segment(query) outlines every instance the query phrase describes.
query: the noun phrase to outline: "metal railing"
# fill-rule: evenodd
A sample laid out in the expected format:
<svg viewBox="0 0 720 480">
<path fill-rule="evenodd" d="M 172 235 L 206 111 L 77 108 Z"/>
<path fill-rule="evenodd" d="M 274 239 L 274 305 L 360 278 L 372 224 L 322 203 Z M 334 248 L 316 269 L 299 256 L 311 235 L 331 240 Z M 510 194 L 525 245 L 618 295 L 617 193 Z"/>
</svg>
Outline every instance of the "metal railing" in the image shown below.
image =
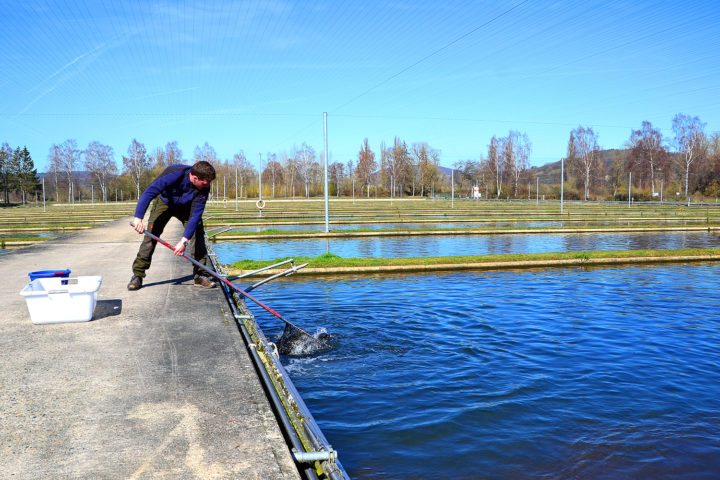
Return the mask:
<svg viewBox="0 0 720 480">
<path fill-rule="evenodd" d="M 341 480 L 350 478 L 344 470 L 338 458 L 338 454 L 326 439 L 280 361 L 274 344 L 269 342 L 255 320 L 254 316 L 247 308 L 243 299 L 226 285 L 221 284 L 239 329 L 281 428 L 299 470 L 308 479 L 320 479 Z M 227 279 L 227 274 L 208 242 L 208 255 L 216 272 Z"/>
</svg>

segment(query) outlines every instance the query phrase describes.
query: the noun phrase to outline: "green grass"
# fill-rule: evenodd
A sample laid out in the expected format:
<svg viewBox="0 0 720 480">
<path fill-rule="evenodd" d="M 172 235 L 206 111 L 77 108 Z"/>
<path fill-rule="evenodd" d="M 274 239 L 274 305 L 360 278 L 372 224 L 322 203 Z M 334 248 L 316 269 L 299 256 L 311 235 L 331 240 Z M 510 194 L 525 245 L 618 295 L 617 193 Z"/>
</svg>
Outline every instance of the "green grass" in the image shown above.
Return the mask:
<svg viewBox="0 0 720 480">
<path fill-rule="evenodd" d="M 36 236 L 9 236 L 5 237 L 0 237 L 0 241 L 5 242 L 14 242 L 35 241 L 40 242 L 56 238 L 56 236 L 42 236 L 44 237 Z"/>
<path fill-rule="evenodd" d="M 720 249 L 679 249 L 675 250 L 636 250 L 563 252 L 518 254 L 463 256 L 426 257 L 394 258 L 344 258 L 331 253 L 327 253 L 317 257 L 294 257 L 295 264 L 309 263 L 308 268 L 333 268 L 381 266 L 428 265 L 443 265 L 479 263 L 496 263 L 526 261 L 550 261 L 574 259 L 632 258 L 655 257 L 698 256 L 720 256 Z M 244 260 L 233 263 L 230 268 L 241 270 L 253 270 L 263 268 L 285 259 L 275 259 L 266 261 L 260 261 Z"/>
</svg>

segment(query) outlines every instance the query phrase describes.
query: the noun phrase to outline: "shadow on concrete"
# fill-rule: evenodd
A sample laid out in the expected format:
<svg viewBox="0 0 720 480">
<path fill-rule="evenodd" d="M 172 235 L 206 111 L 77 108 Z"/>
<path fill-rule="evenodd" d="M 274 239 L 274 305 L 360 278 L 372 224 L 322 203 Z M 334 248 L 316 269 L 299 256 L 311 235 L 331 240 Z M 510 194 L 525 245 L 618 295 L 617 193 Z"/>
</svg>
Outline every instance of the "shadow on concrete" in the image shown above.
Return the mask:
<svg viewBox="0 0 720 480">
<path fill-rule="evenodd" d="M 194 279 L 194 275 L 185 276 L 173 279 L 168 279 L 168 280 L 143 284 L 142 288 L 160 285 L 169 284 L 179 285 L 187 281 L 190 281 Z"/>
<path fill-rule="evenodd" d="M 110 300 L 98 300 L 96 304 L 92 319 L 93 320 L 98 320 L 104 318 L 113 316 L 120 315 L 122 308 L 122 300 L 118 299 L 114 299 Z"/>
</svg>

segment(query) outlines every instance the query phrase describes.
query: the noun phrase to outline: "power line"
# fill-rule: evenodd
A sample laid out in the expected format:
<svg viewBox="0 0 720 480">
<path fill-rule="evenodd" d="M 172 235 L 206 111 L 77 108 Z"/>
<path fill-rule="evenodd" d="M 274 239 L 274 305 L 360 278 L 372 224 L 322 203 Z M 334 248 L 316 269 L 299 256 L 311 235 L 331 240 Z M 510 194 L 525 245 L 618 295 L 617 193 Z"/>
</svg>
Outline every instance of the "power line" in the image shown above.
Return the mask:
<svg viewBox="0 0 720 480">
<path fill-rule="evenodd" d="M 529 2 L 529 0 L 523 0 L 523 1 L 509 8 L 491 19 L 460 36 L 406 67 L 378 83 L 341 105 L 335 108 L 336 111 L 350 104 L 372 91 L 404 73 L 437 54 L 476 32 L 523 5 Z"/>
</svg>

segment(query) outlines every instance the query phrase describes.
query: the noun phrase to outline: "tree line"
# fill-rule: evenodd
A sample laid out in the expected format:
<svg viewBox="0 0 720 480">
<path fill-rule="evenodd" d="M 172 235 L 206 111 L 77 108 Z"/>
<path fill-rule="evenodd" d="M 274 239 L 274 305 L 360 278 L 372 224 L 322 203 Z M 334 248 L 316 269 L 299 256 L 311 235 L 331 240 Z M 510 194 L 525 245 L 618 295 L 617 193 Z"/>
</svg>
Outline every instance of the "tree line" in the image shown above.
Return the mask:
<svg viewBox="0 0 720 480">
<path fill-rule="evenodd" d="M 637 130 L 632 130 L 623 150 L 601 150 L 597 133 L 590 126 L 580 126 L 570 131 L 566 156 L 561 161 L 541 167 L 529 167 L 532 145 L 526 133 L 510 130 L 506 136 L 492 136 L 485 153 L 476 158 L 457 162 L 453 165 L 454 175 L 447 175 L 439 165 L 441 152 L 424 142 L 409 144 L 396 136 L 391 145 L 382 142 L 378 153 L 371 150 L 367 137 L 361 143 L 356 157 L 345 162 L 331 161 L 328 166 L 329 196 L 385 197 L 428 196 L 450 192 L 450 177 L 455 180 L 454 191 L 468 197 L 476 187 L 488 198 L 522 198 L 540 190 L 547 198 L 559 198 L 562 173 L 564 198 L 584 200 L 627 199 L 628 186 L 637 199 L 654 199 L 661 190 L 687 196 L 720 197 L 720 132 L 706 134 L 706 125 L 696 116 L 678 114 L 672 120 L 672 137 L 667 137 L 645 120 Z M 151 150 L 134 138 L 118 164 L 113 148 L 94 140 L 82 150 L 74 139 L 50 146 L 48 157 L 48 168 L 44 175 L 46 198 L 59 202 L 95 199 L 99 201 L 136 200 L 147 185 L 168 165 L 206 160 L 215 166 L 219 178 L 213 185 L 214 198 L 256 198 L 262 182 L 264 198 L 306 198 L 323 194 L 324 156 L 305 142 L 285 152 L 269 152 L 249 160 L 241 149 L 230 159 L 221 159 L 207 142 L 195 148 L 190 159 L 184 156 L 176 140 Z M 41 182 L 27 147 L 11 149 L 5 142 L 0 149 L 0 181 L 4 202 L 26 202 L 40 193 Z"/>
<path fill-rule="evenodd" d="M 582 200 L 626 200 L 629 194 L 639 200 L 655 200 L 664 192 L 665 200 L 671 196 L 685 199 L 689 197 L 720 197 L 720 132 L 706 133 L 706 125 L 696 116 L 677 114 L 672 118 L 672 135 L 666 137 L 648 121 L 642 121 L 640 128 L 632 130 L 622 149 L 604 151 L 600 146 L 598 133 L 590 126 L 580 126 L 570 131 L 566 156 L 559 161 L 542 167 L 528 168 L 527 158 L 531 145 L 526 135 L 516 131 L 510 131 L 507 137 L 492 137 L 486 155 L 477 160 L 458 161 L 454 166 L 459 175 L 461 190 L 469 192 L 473 186 L 479 186 L 486 196 L 492 198 L 521 198 L 539 193 L 550 198 L 559 198 L 562 178 L 564 198 Z"/>
<path fill-rule="evenodd" d="M 46 198 L 59 202 L 94 199 L 98 201 L 136 200 L 149 183 L 169 165 L 204 160 L 212 163 L 217 172 L 217 180 L 213 185 L 213 197 L 218 198 L 236 198 L 248 198 L 257 197 L 260 183 L 258 172 L 262 170 L 263 197 L 293 198 L 318 196 L 324 194 L 324 155 L 305 142 L 288 152 L 270 152 L 249 160 L 241 149 L 230 159 L 221 159 L 208 143 L 196 147 L 190 159 L 184 156 L 176 141 L 169 142 L 163 147 L 149 149 L 136 139 L 132 140 L 125 155 L 121 155 L 120 166 L 112 147 L 96 141 L 89 143 L 86 148 L 80 148 L 76 140 L 69 139 L 59 144 L 52 144 L 48 154 L 48 168 L 43 177 Z M 409 146 L 397 137 L 391 147 L 382 146 L 378 162 L 366 138 L 362 144 L 357 157 L 346 162 L 331 162 L 328 167 L 329 194 L 336 196 L 395 196 L 424 195 L 445 189 L 444 179 L 438 166 L 439 152 L 423 142 Z M 26 147 L 12 149 L 5 143 L 0 158 L 0 169 L 5 204 L 12 200 L 25 202 L 32 194 L 36 198 L 43 186 Z"/>
</svg>

